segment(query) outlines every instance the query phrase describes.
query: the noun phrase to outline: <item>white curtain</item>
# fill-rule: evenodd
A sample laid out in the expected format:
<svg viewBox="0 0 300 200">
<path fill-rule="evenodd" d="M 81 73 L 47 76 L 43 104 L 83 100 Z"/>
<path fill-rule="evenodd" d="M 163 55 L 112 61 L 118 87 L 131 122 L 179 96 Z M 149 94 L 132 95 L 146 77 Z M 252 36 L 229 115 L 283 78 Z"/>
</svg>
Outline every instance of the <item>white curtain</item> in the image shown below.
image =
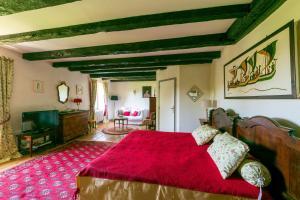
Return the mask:
<svg viewBox="0 0 300 200">
<path fill-rule="evenodd" d="M 108 108 L 108 99 L 109 101 L 108 97 L 109 99 L 108 90 L 109 81 L 103 81 L 104 95 L 104 101 L 105 105 L 104 114 L 104 118 L 103 122 L 106 123 L 108 123 L 109 122 L 108 117 L 108 111 L 109 113 Z"/>
<path fill-rule="evenodd" d="M 97 84 L 97 91 L 95 107 L 95 112 L 96 122 L 99 122 L 104 120 L 105 104 L 105 96 L 104 85 L 102 81 L 98 81 Z"/>
</svg>

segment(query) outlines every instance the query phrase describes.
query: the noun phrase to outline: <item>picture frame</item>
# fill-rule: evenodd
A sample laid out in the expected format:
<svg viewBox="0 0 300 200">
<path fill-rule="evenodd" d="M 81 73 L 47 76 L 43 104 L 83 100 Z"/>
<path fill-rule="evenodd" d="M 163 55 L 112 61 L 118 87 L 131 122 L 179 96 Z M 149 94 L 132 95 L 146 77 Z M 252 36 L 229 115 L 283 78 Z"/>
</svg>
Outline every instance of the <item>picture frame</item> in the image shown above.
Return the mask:
<svg viewBox="0 0 300 200">
<path fill-rule="evenodd" d="M 76 95 L 79 96 L 83 95 L 83 86 L 79 84 L 76 84 Z"/>
<path fill-rule="evenodd" d="M 33 89 L 34 93 L 44 93 L 44 82 L 40 80 L 33 80 Z"/>
<path fill-rule="evenodd" d="M 143 86 L 142 89 L 142 98 L 147 98 L 151 97 L 151 96 L 152 92 L 151 94 L 152 90 L 151 92 L 152 88 L 151 86 Z"/>
<path fill-rule="evenodd" d="M 224 99 L 289 99 L 296 98 L 296 89 L 295 56 L 295 44 L 294 21 L 291 21 L 286 24 L 233 59 L 224 65 Z"/>
</svg>

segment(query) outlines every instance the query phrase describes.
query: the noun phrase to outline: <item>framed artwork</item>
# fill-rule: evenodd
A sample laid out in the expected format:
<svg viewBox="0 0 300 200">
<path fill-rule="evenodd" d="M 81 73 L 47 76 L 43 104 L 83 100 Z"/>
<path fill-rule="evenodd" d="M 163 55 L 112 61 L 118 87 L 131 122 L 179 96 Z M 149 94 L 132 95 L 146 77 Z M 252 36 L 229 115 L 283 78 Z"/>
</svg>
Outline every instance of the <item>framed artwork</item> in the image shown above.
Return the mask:
<svg viewBox="0 0 300 200">
<path fill-rule="evenodd" d="M 295 56 L 294 25 L 294 21 L 291 21 L 267 37 L 233 59 L 231 61 L 224 65 L 224 97 L 227 99 L 241 99 L 246 98 L 251 99 L 270 99 L 275 98 L 279 99 L 296 98 Z"/>
<path fill-rule="evenodd" d="M 33 80 L 33 91 L 36 93 L 44 93 L 44 82 L 39 80 Z"/>
<path fill-rule="evenodd" d="M 187 94 L 191 99 L 194 103 L 195 102 L 203 95 L 203 93 L 197 86 L 193 86 L 187 93 Z"/>
<path fill-rule="evenodd" d="M 142 89 L 142 96 L 143 98 L 147 98 L 151 97 L 151 88 L 152 90 L 151 86 L 143 86 Z"/>
<path fill-rule="evenodd" d="M 76 95 L 81 96 L 83 93 L 83 86 L 79 84 L 76 84 Z"/>
</svg>

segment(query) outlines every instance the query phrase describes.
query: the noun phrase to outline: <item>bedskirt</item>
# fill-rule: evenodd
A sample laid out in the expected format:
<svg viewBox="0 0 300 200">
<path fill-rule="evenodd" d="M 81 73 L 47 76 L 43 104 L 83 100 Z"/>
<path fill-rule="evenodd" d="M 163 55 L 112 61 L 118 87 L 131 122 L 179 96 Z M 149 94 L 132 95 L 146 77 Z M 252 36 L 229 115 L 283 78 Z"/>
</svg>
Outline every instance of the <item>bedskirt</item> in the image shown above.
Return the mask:
<svg viewBox="0 0 300 200">
<path fill-rule="evenodd" d="M 162 185 L 132 181 L 114 180 L 100 178 L 81 176 L 77 176 L 77 186 L 79 190 L 78 194 L 79 200 L 115 200 L 119 199 L 126 200 L 186 200 L 225 200 L 254 200 L 253 198 L 249 198 L 237 196 L 221 194 L 216 194 L 185 189 Z"/>
</svg>

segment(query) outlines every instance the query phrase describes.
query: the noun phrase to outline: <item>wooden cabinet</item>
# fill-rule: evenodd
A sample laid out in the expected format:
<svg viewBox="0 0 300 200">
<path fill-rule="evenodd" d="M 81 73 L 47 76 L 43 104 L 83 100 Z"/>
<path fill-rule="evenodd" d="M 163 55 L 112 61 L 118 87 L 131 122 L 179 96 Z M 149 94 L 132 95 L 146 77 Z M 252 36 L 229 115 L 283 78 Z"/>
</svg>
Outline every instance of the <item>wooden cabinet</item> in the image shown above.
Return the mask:
<svg viewBox="0 0 300 200">
<path fill-rule="evenodd" d="M 78 111 L 74 112 L 59 113 L 60 123 L 60 132 L 59 139 L 60 143 L 63 143 L 68 141 L 77 137 L 88 133 L 88 123 L 89 111 Z"/>
<path fill-rule="evenodd" d="M 150 97 L 149 100 L 149 113 L 156 112 L 156 97 Z"/>
</svg>

